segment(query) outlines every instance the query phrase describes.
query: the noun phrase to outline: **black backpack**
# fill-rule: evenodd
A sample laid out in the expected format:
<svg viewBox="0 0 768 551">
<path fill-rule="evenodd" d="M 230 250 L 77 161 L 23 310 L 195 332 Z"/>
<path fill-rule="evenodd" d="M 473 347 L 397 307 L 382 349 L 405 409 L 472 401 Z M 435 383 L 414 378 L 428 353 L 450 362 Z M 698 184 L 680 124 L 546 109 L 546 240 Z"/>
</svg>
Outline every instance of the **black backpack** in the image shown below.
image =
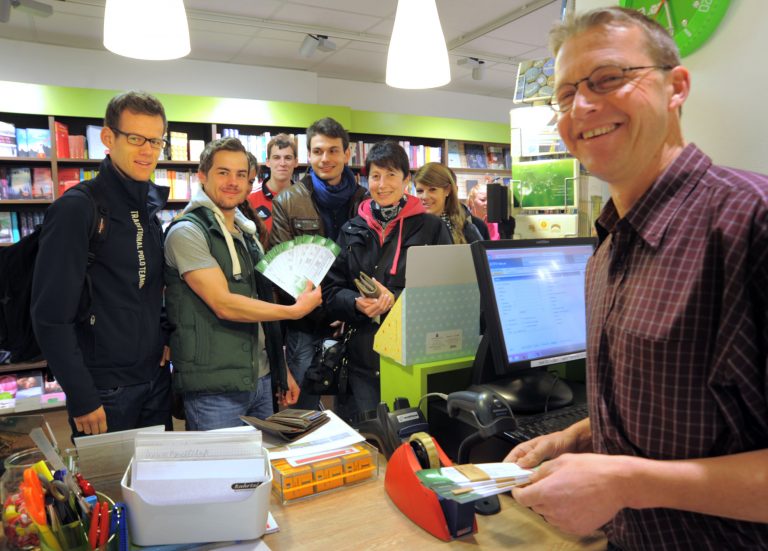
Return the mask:
<svg viewBox="0 0 768 551">
<path fill-rule="evenodd" d="M 33 232 L 9 247 L 0 248 L 0 349 L 10 352 L 10 363 L 39 360 L 41 352 L 33 331 L 30 309 L 33 276 L 42 226 L 38 225 Z M 86 194 L 92 203 L 94 211 L 94 219 L 90 232 L 87 268 L 94 263 L 98 249 L 106 238 L 109 218 L 105 200 L 99 187 L 91 182 L 80 182 L 71 188 Z M 86 273 L 85 289 L 81 297 L 79 315 L 90 305 L 91 289 L 90 275 Z"/>
</svg>

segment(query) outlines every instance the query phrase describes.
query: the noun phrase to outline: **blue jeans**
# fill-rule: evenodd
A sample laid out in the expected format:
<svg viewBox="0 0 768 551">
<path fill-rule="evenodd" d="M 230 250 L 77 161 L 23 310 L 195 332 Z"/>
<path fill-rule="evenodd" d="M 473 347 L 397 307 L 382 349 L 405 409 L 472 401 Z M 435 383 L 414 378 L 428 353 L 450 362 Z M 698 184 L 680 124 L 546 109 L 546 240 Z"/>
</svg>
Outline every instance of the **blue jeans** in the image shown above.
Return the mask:
<svg viewBox="0 0 768 551">
<path fill-rule="evenodd" d="M 98 390 L 101 402 L 106 413 L 108 432 L 114 432 L 157 425 L 164 425 L 167 430 L 173 430 L 171 415 L 171 376 L 169 368 L 158 366 L 153 380 L 139 384 Z M 69 422 L 74 438 L 85 434 L 76 430 L 73 419 L 69 417 Z"/>
<path fill-rule="evenodd" d="M 271 375 L 266 375 L 258 379 L 257 388 L 253 391 L 239 391 L 214 393 L 206 392 L 184 392 L 184 402 L 187 430 L 200 431 L 241 426 L 245 423 L 239 417 L 243 415 L 265 419 L 274 413 L 272 396 Z"/>
<path fill-rule="evenodd" d="M 320 335 L 312 332 L 307 332 L 288 327 L 286 335 L 286 358 L 288 366 L 299 387 L 301 387 L 305 374 L 312 363 L 315 353 L 316 348 L 320 345 L 322 338 Z M 302 390 L 296 404 L 290 407 L 298 409 L 310 409 L 314 410 L 319 409 L 320 396 L 306 393 Z"/>
<path fill-rule="evenodd" d="M 380 379 L 377 377 L 360 375 L 354 372 L 350 372 L 348 382 L 348 390 L 351 394 L 339 396 L 335 408 L 335 413 L 344 420 L 352 425 L 356 425 L 361 419 L 362 414 L 371 410 L 375 410 L 379 403 L 381 398 L 380 387 Z"/>
</svg>

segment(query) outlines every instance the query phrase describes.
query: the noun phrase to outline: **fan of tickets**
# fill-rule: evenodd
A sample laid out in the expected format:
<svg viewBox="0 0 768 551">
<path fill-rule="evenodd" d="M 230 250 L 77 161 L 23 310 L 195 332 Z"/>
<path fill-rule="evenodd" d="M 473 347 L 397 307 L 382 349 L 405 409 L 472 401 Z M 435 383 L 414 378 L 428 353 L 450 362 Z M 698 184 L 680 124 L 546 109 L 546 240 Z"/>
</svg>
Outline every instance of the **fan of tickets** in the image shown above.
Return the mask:
<svg viewBox="0 0 768 551">
<path fill-rule="evenodd" d="M 339 246 L 331 240 L 317 235 L 302 235 L 290 241 L 284 242 L 272 248 L 257 265 L 256 269 L 281 288 L 295 298 L 305 289 L 307 280 L 318 286 L 331 267 L 340 250 Z"/>
</svg>

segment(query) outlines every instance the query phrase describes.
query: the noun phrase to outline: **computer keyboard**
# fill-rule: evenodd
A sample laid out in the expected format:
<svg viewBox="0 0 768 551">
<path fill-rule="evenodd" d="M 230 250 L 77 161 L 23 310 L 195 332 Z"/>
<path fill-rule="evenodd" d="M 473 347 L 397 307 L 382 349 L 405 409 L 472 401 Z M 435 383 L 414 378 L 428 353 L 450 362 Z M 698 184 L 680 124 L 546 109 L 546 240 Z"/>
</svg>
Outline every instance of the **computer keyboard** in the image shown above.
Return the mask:
<svg viewBox="0 0 768 551">
<path fill-rule="evenodd" d="M 505 436 L 517 443 L 529 440 L 538 436 L 544 435 L 564 429 L 588 416 L 587 404 L 583 403 L 568 406 L 544 413 L 522 416 L 517 416 L 518 426 L 514 431 L 504 432 Z"/>
</svg>

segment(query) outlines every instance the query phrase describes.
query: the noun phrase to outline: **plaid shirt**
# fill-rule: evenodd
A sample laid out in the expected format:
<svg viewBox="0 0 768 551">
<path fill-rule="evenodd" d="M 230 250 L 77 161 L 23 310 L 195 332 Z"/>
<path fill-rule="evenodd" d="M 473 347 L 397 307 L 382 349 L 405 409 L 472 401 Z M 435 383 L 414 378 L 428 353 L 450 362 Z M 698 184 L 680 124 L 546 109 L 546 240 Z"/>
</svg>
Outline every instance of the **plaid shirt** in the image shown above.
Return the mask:
<svg viewBox="0 0 768 551">
<path fill-rule="evenodd" d="M 588 385 L 594 451 L 665 460 L 710 457 L 768 448 L 768 177 L 712 165 L 710 158 L 690 144 L 621 220 L 610 201 L 596 223 L 600 242 L 587 270 Z M 768 548 L 768 524 L 752 523 L 669 509 L 623 510 L 605 527 L 610 541 L 623 549 L 686 549 L 707 550 Z"/>
</svg>

